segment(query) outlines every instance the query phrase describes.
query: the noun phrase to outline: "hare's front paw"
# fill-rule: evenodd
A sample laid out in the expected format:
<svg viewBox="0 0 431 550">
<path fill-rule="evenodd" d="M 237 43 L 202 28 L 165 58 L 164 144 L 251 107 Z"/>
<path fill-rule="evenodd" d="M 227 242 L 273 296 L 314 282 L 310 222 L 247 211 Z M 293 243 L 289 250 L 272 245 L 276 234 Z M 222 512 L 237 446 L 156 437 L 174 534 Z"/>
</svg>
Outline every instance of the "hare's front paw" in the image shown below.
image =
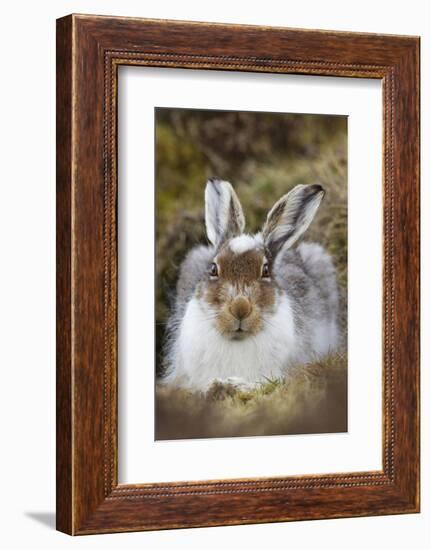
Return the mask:
<svg viewBox="0 0 431 550">
<path fill-rule="evenodd" d="M 217 378 L 212 381 L 209 386 L 206 393 L 208 397 L 217 400 L 222 400 L 228 397 L 233 397 L 236 393 L 241 392 L 248 392 L 254 390 L 254 385 L 246 382 L 246 381 L 238 377 L 229 377 L 225 379 L 221 379 Z"/>
</svg>

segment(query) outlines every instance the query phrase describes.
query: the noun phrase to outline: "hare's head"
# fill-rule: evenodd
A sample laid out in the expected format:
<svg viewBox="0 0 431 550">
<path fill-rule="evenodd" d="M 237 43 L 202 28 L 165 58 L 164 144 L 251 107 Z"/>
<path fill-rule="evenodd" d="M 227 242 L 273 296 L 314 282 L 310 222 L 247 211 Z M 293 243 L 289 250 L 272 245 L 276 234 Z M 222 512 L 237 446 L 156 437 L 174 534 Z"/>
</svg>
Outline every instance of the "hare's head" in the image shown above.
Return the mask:
<svg viewBox="0 0 431 550">
<path fill-rule="evenodd" d="M 245 220 L 242 208 L 238 198 L 230 183 L 216 179 L 210 179 L 207 183 L 205 194 L 205 219 L 207 236 L 214 248 L 214 254 L 207 270 L 206 278 L 197 290 L 198 297 L 211 312 L 218 331 L 228 338 L 235 340 L 243 339 L 255 334 L 264 328 L 270 314 L 276 310 L 279 291 L 273 276 L 274 263 L 278 254 L 293 244 L 308 227 L 314 216 L 324 195 L 321 185 L 299 185 L 281 198 L 271 209 L 261 232 L 255 235 L 244 234 Z"/>
</svg>

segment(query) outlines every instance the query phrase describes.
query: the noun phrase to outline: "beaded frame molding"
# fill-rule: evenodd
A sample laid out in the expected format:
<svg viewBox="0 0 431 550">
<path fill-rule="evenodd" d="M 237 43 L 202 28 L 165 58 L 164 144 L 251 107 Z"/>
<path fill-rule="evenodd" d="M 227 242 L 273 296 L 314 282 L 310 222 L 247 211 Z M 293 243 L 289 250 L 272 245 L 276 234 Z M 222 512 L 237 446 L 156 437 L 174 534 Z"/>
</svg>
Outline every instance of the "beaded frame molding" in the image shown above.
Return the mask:
<svg viewBox="0 0 431 550">
<path fill-rule="evenodd" d="M 415 37 L 109 17 L 72 15 L 57 20 L 57 529 L 69 534 L 80 534 L 251 523 L 419 512 L 419 38 Z M 381 471 L 250 479 L 128 485 L 118 484 L 117 393 L 117 66 L 124 65 L 315 75 L 381 79 L 383 86 L 383 242 L 383 430 Z"/>
</svg>

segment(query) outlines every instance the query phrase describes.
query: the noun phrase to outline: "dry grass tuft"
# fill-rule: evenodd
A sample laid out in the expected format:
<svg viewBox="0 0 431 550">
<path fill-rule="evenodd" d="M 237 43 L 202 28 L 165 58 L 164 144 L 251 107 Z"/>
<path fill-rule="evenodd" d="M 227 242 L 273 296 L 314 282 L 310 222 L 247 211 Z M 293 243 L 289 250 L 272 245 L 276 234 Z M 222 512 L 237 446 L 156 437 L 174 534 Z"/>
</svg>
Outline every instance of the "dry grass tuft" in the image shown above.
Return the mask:
<svg viewBox="0 0 431 550">
<path fill-rule="evenodd" d="M 156 391 L 156 440 L 225 437 L 346 432 L 347 428 L 347 363 L 345 355 L 337 354 L 310 365 L 298 367 L 289 378 L 281 380 L 269 380 L 251 392 L 237 391 L 233 386 L 218 384 L 213 385 L 207 394 L 180 389 L 175 389 L 159 386 Z"/>
</svg>

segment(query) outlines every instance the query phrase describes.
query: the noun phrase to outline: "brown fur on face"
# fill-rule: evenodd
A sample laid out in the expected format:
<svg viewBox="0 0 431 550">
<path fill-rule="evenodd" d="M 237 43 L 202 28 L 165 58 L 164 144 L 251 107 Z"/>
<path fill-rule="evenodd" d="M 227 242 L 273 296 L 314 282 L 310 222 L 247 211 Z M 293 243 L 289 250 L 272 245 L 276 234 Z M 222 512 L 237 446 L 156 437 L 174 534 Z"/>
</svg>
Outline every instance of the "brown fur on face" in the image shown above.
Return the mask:
<svg viewBox="0 0 431 550">
<path fill-rule="evenodd" d="M 275 288 L 271 282 L 271 277 L 262 277 L 262 270 L 264 263 L 268 263 L 263 247 L 253 249 L 240 253 L 234 253 L 227 242 L 220 250 L 214 259 L 217 266 L 218 276 L 214 277 L 208 276 L 208 284 L 204 293 L 204 299 L 215 312 L 215 322 L 219 332 L 229 338 L 238 340 L 257 333 L 263 328 L 263 313 L 272 312 L 275 304 Z"/>
</svg>

